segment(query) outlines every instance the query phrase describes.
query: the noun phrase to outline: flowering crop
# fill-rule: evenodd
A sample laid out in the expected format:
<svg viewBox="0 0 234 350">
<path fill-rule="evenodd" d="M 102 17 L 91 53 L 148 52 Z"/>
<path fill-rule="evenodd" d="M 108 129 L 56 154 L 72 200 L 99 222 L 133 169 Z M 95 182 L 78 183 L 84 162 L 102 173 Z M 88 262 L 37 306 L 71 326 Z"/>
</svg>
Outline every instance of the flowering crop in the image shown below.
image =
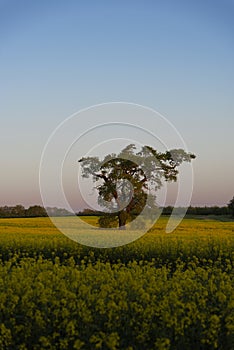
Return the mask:
<svg viewBox="0 0 234 350">
<path fill-rule="evenodd" d="M 150 232 L 136 242 L 123 247 L 107 249 L 96 249 L 82 246 L 67 239 L 52 226 L 48 218 L 37 219 L 5 219 L 0 221 L 0 349 L 8 350 L 17 349 L 82 349 L 87 350 L 100 349 L 123 350 L 160 349 L 219 349 L 230 350 L 234 348 L 234 284 L 233 280 L 234 246 L 234 222 L 225 222 L 185 219 L 173 234 L 165 234 L 164 229 L 167 220 L 163 217 Z"/>
</svg>

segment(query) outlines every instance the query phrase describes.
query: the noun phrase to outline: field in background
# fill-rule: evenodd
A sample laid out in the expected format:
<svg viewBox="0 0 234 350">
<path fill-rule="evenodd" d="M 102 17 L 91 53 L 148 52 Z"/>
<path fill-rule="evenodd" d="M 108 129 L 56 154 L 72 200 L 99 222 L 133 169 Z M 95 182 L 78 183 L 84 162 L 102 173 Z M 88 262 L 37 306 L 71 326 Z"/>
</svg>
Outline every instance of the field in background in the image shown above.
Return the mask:
<svg viewBox="0 0 234 350">
<path fill-rule="evenodd" d="M 53 259 L 55 256 L 63 261 L 72 256 L 78 264 L 81 258 L 86 258 L 90 255 L 94 261 L 98 258 L 105 262 L 107 259 L 113 262 L 119 260 L 126 262 L 130 260 L 140 260 L 163 259 L 163 261 L 171 261 L 180 257 L 185 261 L 191 259 L 193 255 L 200 259 L 203 257 L 209 259 L 215 259 L 221 255 L 226 255 L 231 258 L 234 248 L 234 222 L 225 222 L 203 218 L 202 220 L 196 219 L 184 219 L 174 232 L 170 234 L 164 233 L 168 219 L 167 217 L 162 217 L 150 231 L 142 237 L 134 242 L 124 246 L 115 248 L 101 249 L 88 247 L 74 242 L 61 233 L 51 222 L 49 218 L 38 218 L 0 219 L 0 257 L 5 261 L 12 257 L 17 255 L 19 259 L 23 257 L 42 257 L 46 259 Z M 91 224 L 95 225 L 97 221 L 97 217 L 84 217 L 83 219 Z"/>
<path fill-rule="evenodd" d="M 0 219 L 0 349 L 113 349 L 129 350 L 156 349 L 234 349 L 234 284 L 233 280 L 234 250 L 234 223 L 223 218 L 224 222 L 207 218 L 200 219 L 186 218 L 172 234 L 165 234 L 165 228 L 168 218 L 164 217 L 145 236 L 130 244 L 116 248 L 100 249 L 83 246 L 68 239 L 53 226 L 49 218 Z M 88 216 L 85 220 L 95 223 L 97 218 Z"/>
</svg>

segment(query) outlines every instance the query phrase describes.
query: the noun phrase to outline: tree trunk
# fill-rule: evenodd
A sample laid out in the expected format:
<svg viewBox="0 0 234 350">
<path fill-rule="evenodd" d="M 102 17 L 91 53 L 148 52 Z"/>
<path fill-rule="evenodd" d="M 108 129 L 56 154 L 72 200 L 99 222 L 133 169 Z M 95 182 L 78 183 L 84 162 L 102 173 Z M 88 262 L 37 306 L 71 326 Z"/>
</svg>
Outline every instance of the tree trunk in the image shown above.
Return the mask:
<svg viewBox="0 0 234 350">
<path fill-rule="evenodd" d="M 120 211 L 118 214 L 119 229 L 121 230 L 125 230 L 126 228 L 126 227 L 125 224 L 126 226 L 127 217 L 126 213 L 124 211 Z"/>
</svg>

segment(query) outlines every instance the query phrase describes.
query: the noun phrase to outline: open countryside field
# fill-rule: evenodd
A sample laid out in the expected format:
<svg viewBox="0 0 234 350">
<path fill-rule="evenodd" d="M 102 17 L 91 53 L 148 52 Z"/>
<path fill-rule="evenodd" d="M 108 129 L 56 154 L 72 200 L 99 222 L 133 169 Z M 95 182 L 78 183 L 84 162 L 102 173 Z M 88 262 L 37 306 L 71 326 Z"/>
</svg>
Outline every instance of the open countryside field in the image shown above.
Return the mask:
<svg viewBox="0 0 234 350">
<path fill-rule="evenodd" d="M 49 218 L 0 219 L 0 349 L 119 349 L 123 350 L 160 349 L 234 349 L 234 271 L 234 222 L 213 220 L 208 218 L 200 219 L 186 218 L 172 234 L 164 233 L 168 218 L 162 217 L 148 233 L 133 243 L 117 248 L 100 249 L 83 246 L 67 238 L 54 227 Z M 88 216 L 84 219 L 95 224 L 96 218 Z"/>
</svg>

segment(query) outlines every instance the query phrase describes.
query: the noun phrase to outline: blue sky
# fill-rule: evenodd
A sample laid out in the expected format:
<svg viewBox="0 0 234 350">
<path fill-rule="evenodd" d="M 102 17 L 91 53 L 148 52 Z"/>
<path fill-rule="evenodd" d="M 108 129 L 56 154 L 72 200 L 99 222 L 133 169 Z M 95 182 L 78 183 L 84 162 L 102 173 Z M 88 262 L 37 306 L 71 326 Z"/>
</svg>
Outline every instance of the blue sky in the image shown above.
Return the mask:
<svg viewBox="0 0 234 350">
<path fill-rule="evenodd" d="M 222 205 L 227 203 L 234 194 L 233 132 L 234 128 L 234 35 L 234 2 L 230 0 L 184 1 L 180 0 L 148 1 L 23 1 L 2 0 L 0 4 L 0 94 L 1 98 L 0 111 L 1 125 L 0 132 L 1 160 L 0 205 L 21 203 L 26 206 L 41 202 L 38 181 L 38 172 L 41 153 L 45 143 L 55 127 L 70 115 L 81 109 L 95 104 L 112 101 L 123 101 L 141 104 L 155 109 L 165 116 L 181 133 L 189 149 L 198 156 L 194 164 L 194 192 L 191 205 Z"/>
</svg>

